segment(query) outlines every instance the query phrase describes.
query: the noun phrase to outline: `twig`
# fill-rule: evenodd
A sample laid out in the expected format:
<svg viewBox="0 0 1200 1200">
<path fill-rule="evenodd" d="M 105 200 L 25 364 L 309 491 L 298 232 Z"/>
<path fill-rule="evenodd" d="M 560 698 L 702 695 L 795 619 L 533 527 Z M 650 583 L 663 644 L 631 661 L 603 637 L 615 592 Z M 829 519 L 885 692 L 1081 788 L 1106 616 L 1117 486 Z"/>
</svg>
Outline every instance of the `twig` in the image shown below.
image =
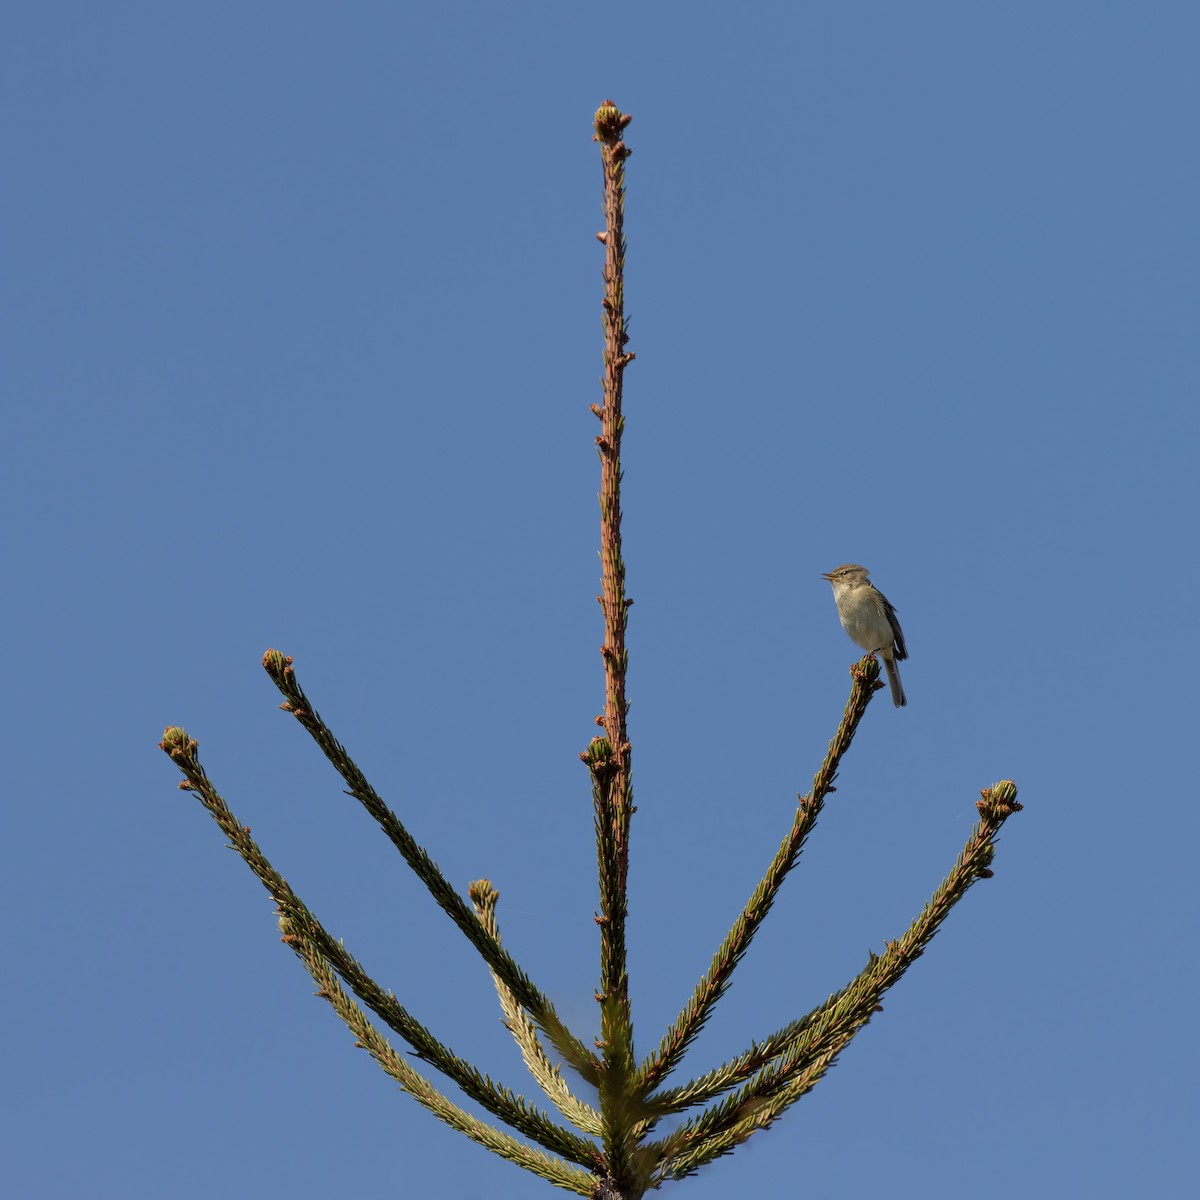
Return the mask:
<svg viewBox="0 0 1200 1200">
<path fill-rule="evenodd" d="M 547 997 L 534 984 L 510 955 L 476 918 L 475 914 L 393 812 L 384 803 L 311 704 L 297 680 L 291 658 L 275 650 L 267 650 L 262 665 L 286 699 L 280 707 L 291 713 L 310 735 L 349 787 L 349 794 L 360 802 L 375 820 L 437 902 L 472 943 L 492 971 L 500 977 L 566 1060 L 593 1084 L 598 1081 L 599 1061 L 564 1025 Z"/>
<path fill-rule="evenodd" d="M 281 917 L 280 924 L 284 941 L 290 943 L 319 986 L 318 996 L 326 999 L 357 1039 L 356 1045 L 368 1051 L 378 1064 L 407 1092 L 445 1123 L 501 1156 L 567 1190 L 583 1196 L 593 1196 L 600 1178 L 590 1171 L 581 1170 L 558 1158 L 543 1153 L 468 1114 L 435 1089 L 426 1078 L 412 1068 L 403 1056 L 396 1053 L 339 985 L 336 976 L 314 942 Z"/>
<path fill-rule="evenodd" d="M 198 743 L 178 727 L 168 728 L 160 745 L 185 776 L 180 788 L 194 792 L 278 906 L 291 931 L 310 941 L 367 1006 L 412 1046 L 417 1055 L 454 1081 L 463 1091 L 514 1128 L 553 1151 L 589 1167 L 598 1163 L 598 1149 L 590 1142 L 562 1128 L 521 1099 L 486 1077 L 440 1042 L 389 993 L 384 991 L 311 913 L 254 842 L 247 827 L 241 825 L 208 778 L 198 758 Z"/>
<path fill-rule="evenodd" d="M 521 1007 L 512 992 L 494 971 L 492 976 L 504 1017 L 504 1023 L 513 1036 L 529 1071 L 543 1091 L 565 1117 L 587 1134 L 601 1134 L 602 1120 L 600 1113 L 574 1096 L 568 1087 L 560 1071 L 549 1059 L 538 1037 L 536 1026 Z M 469 894 L 479 919 L 496 939 L 500 940 L 496 912 L 499 894 L 486 879 L 470 884 Z"/>
<path fill-rule="evenodd" d="M 982 792 L 977 808 L 982 815 L 950 873 L 903 936 L 887 944 L 884 954 L 872 956 L 865 970 L 834 999 L 811 1015 L 776 1062 L 759 1072 L 750 1083 L 664 1138 L 656 1147 L 662 1162 L 655 1179 L 679 1178 L 737 1145 L 757 1130 L 766 1127 L 816 1083 L 850 1041 L 880 1009 L 880 1000 L 922 953 L 950 912 L 976 881 L 990 877 L 996 839 L 1006 818 L 1021 809 L 1013 782 L 1005 780 Z"/>
<path fill-rule="evenodd" d="M 648 1092 L 673 1070 L 705 1024 L 713 1008 L 729 985 L 731 975 L 769 911 L 787 875 L 791 871 L 835 781 L 840 760 L 849 747 L 872 695 L 882 685 L 878 682 L 879 664 L 870 654 L 851 667 L 852 687 L 839 727 L 808 795 L 800 797 L 793 824 L 764 876 L 719 949 L 704 977 L 699 981 L 687 1006 L 665 1035 L 656 1053 L 641 1066 L 640 1086 Z M 650 1111 L 661 1114 L 659 1102 L 650 1101 Z"/>
</svg>

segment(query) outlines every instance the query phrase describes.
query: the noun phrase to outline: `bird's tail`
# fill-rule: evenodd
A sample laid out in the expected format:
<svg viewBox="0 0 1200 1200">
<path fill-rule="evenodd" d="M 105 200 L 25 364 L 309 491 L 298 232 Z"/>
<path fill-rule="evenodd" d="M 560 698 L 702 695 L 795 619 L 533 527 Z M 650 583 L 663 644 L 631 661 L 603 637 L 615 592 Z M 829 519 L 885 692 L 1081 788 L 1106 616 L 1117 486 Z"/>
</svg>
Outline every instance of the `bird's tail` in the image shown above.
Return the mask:
<svg viewBox="0 0 1200 1200">
<path fill-rule="evenodd" d="M 901 707 L 906 705 L 906 698 L 900 678 L 898 667 L 893 658 L 884 658 L 884 663 L 889 683 L 894 706 Z"/>
</svg>

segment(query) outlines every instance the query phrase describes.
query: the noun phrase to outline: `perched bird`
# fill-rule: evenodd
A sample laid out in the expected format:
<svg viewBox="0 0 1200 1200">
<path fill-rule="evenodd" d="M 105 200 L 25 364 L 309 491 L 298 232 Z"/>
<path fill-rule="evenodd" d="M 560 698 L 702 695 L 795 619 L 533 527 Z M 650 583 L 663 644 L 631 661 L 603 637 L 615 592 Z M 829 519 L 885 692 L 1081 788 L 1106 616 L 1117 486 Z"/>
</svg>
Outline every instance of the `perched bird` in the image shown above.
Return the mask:
<svg viewBox="0 0 1200 1200">
<path fill-rule="evenodd" d="M 883 659 L 895 707 L 903 706 L 907 703 L 896 663 L 908 657 L 903 634 L 894 609 L 885 596 L 871 583 L 867 569 L 857 564 L 845 564 L 822 576 L 831 583 L 841 622 L 850 638 L 866 651 L 877 654 Z"/>
</svg>

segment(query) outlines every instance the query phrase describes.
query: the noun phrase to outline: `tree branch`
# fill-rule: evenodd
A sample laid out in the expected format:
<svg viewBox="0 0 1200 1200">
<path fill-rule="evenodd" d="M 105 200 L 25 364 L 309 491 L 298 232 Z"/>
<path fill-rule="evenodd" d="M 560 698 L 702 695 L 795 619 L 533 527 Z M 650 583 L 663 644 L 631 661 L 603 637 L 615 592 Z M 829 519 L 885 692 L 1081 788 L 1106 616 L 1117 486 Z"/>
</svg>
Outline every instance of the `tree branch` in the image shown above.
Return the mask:
<svg viewBox="0 0 1200 1200">
<path fill-rule="evenodd" d="M 349 793 L 368 811 L 436 901 L 472 943 L 491 970 L 500 977 L 566 1060 L 592 1084 L 598 1082 L 599 1060 L 565 1027 L 548 998 L 537 988 L 521 968 L 480 923 L 471 908 L 446 879 L 435 863 L 378 795 L 309 702 L 296 677 L 291 659 L 275 650 L 267 650 L 262 665 L 286 699 L 281 708 L 295 716 L 348 785 Z"/>
<path fill-rule="evenodd" d="M 198 743 L 178 727 L 168 728 L 160 745 L 186 777 L 180 788 L 194 792 L 275 902 L 291 933 L 310 941 L 362 1001 L 409 1044 L 418 1055 L 456 1083 L 468 1095 L 524 1135 L 529 1136 L 552 1151 L 591 1168 L 601 1162 L 597 1146 L 563 1128 L 458 1057 L 374 981 L 338 940 L 330 935 L 271 864 L 213 786 L 198 759 Z"/>
<path fill-rule="evenodd" d="M 883 685 L 878 682 L 879 664 L 870 654 L 851 667 L 852 687 L 839 727 L 808 795 L 800 797 L 792 828 L 782 842 L 770 866 L 711 962 L 710 968 L 696 986 L 688 1004 L 664 1036 L 656 1053 L 641 1066 L 639 1082 L 644 1094 L 672 1072 L 703 1027 L 715 1005 L 729 985 L 731 975 L 769 911 L 783 883 L 795 863 L 833 785 L 842 756 L 847 752 L 873 692 Z M 661 1114 L 659 1101 L 651 1100 L 651 1111 Z"/>
<path fill-rule="evenodd" d="M 478 1120 L 451 1102 L 410 1066 L 403 1056 L 396 1053 L 339 985 L 336 975 L 314 942 L 293 926 L 287 917 L 281 916 L 280 923 L 284 941 L 290 944 L 318 984 L 317 995 L 327 1000 L 355 1036 L 357 1046 L 368 1051 L 382 1069 L 419 1103 L 448 1125 L 502 1157 L 550 1181 L 556 1186 L 583 1196 L 593 1196 L 601 1178 L 590 1171 L 581 1170 L 558 1158 L 543 1153 L 519 1141 L 503 1131 Z"/>
<path fill-rule="evenodd" d="M 598 1135 L 602 1132 L 602 1119 L 600 1113 L 573 1095 L 557 1067 L 551 1063 L 538 1037 L 536 1027 L 499 976 L 493 971 L 492 976 L 504 1017 L 504 1023 L 513 1036 L 529 1071 L 543 1091 L 565 1117 L 586 1133 Z M 486 879 L 471 883 L 469 894 L 479 919 L 496 939 L 500 940 L 496 915 L 499 894 Z"/>
<path fill-rule="evenodd" d="M 845 1047 L 881 1008 L 880 1000 L 922 953 L 950 912 L 977 880 L 991 877 L 996 838 L 1006 818 L 1021 808 L 1012 781 L 1003 781 L 983 791 L 977 806 L 981 817 L 951 871 L 902 938 L 888 943 L 882 956 L 872 954 L 866 969 L 836 997 L 808 1016 L 776 1062 L 760 1071 L 752 1081 L 717 1105 L 680 1126 L 655 1146 L 661 1161 L 655 1179 L 680 1178 L 746 1140 L 753 1133 L 772 1124 L 783 1111 L 813 1087 Z"/>
</svg>

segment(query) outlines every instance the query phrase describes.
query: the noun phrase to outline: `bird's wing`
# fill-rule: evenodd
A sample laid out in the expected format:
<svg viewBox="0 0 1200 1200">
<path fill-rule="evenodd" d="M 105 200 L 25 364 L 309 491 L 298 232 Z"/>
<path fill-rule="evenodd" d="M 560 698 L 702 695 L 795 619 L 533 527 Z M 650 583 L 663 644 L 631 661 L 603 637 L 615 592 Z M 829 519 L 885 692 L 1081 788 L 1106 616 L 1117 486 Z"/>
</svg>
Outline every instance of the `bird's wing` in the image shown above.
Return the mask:
<svg viewBox="0 0 1200 1200">
<path fill-rule="evenodd" d="M 898 660 L 905 660 L 908 656 L 903 633 L 894 608 L 888 600 L 880 593 L 881 599 L 894 636 L 895 646 L 895 653 L 894 657 Z"/>
</svg>

